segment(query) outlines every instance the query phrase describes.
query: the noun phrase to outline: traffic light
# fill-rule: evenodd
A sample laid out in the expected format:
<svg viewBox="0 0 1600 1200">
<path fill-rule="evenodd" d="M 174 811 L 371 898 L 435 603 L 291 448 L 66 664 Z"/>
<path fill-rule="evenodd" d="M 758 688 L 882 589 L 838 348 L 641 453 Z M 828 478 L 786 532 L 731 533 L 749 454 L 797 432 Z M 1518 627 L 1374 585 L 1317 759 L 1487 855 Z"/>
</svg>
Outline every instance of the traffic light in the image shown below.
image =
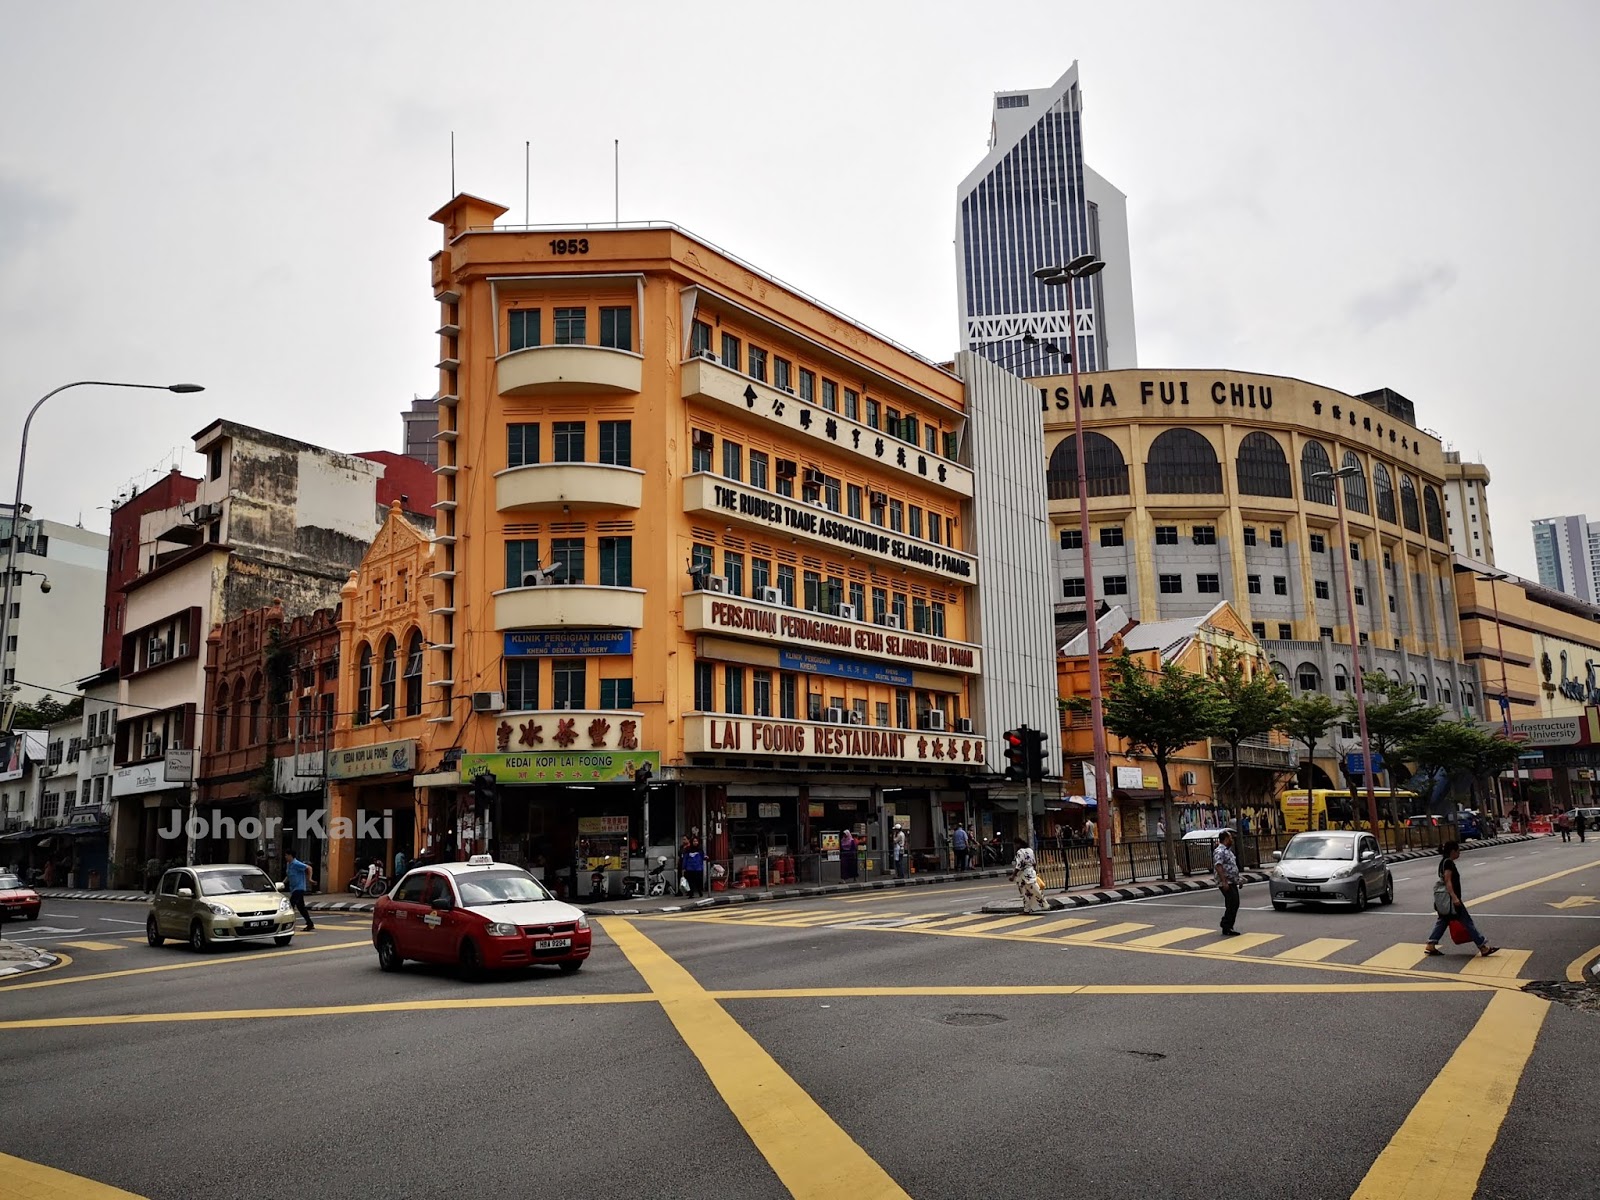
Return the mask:
<svg viewBox="0 0 1600 1200">
<path fill-rule="evenodd" d="M 1019 728 L 1006 731 L 1003 736 L 1006 762 L 1005 777 L 1011 780 L 1024 780 L 1028 779 L 1027 736 L 1030 732 L 1026 725 Z"/>
<path fill-rule="evenodd" d="M 472 782 L 473 788 L 474 808 L 481 815 L 490 812 L 496 796 L 496 778 L 493 773 L 485 771 L 474 776 Z"/>
<path fill-rule="evenodd" d="M 1034 782 L 1042 782 L 1048 772 L 1046 733 L 1042 730 L 1024 727 L 1024 739 L 1026 778 Z"/>
</svg>

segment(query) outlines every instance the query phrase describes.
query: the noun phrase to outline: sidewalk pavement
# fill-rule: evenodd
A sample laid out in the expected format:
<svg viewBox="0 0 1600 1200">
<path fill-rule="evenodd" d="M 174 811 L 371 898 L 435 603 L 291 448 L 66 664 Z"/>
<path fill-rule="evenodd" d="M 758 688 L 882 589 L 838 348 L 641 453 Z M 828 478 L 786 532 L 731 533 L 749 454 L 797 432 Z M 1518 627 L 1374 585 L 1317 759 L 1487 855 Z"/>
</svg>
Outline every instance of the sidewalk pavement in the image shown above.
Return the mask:
<svg viewBox="0 0 1600 1200">
<path fill-rule="evenodd" d="M 911 875 L 903 880 L 891 877 L 847 884 L 803 885 L 763 889 L 731 889 L 699 898 L 670 896 L 653 898 L 631 897 L 596 903 L 578 903 L 579 909 L 592 916 L 676 913 L 738 904 L 811 899 L 835 895 L 944 885 L 1007 877 L 1009 868 L 986 868 L 974 871 Z M 1173 882 L 1132 883 L 1102 890 L 1096 885 L 1068 889 L 1049 896 L 1052 908 L 1076 907 L 1212 888 L 1215 884 L 1208 873 Z M 315 913 L 371 913 L 376 901 L 349 893 L 330 893 L 306 896 L 307 909 Z M 149 895 L 135 891 L 85 891 L 43 890 L 38 894 L 47 899 L 148 902 Z M 1462 850 L 1533 840 L 1533 835 L 1523 834 L 1463 842 Z M 1393 862 L 1438 855 L 1432 848 L 1395 852 L 1388 857 Z M 984 912 L 1020 911 L 1020 900 L 984 906 Z M 1262 870 L 1243 873 L 1244 882 L 1262 882 L 1268 877 Z"/>
<path fill-rule="evenodd" d="M 34 970 L 41 970 L 55 965 L 61 960 L 58 956 L 35 947 L 0 940 L 0 978 Z"/>
</svg>

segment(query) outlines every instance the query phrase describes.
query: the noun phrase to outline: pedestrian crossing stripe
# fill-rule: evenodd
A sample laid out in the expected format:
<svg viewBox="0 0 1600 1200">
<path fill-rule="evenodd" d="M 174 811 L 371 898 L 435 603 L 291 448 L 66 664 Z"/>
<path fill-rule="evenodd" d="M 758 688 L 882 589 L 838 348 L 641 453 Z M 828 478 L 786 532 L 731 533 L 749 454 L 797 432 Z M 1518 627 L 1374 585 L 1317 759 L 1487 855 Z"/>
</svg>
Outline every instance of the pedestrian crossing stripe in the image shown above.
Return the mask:
<svg viewBox="0 0 1600 1200">
<path fill-rule="evenodd" d="M 1530 956 L 1532 951 L 1503 949 L 1487 958 L 1480 955 L 1466 963 L 1461 969 L 1461 975 L 1482 978 L 1518 979 Z"/>
<path fill-rule="evenodd" d="M 894 912 L 867 914 L 834 907 L 787 912 L 763 911 L 662 913 L 658 919 L 802 930 L 827 928 L 916 933 L 1059 945 L 1113 946 L 1152 950 L 1172 949 L 1189 954 L 1292 964 L 1303 963 L 1335 968 L 1344 965 L 1391 971 L 1413 971 L 1427 959 L 1422 943 L 1397 943 L 1357 963 L 1344 964 L 1327 960 L 1357 944 L 1353 938 L 1315 938 L 1272 952 L 1254 952 L 1283 940 L 1283 934 L 1246 932 L 1229 939 L 1213 928 L 1185 927 L 1149 932 L 1154 926 L 1143 922 L 1103 922 L 1087 917 L 1055 917 L 1047 914 L 996 916 L 977 912 L 923 917 Z M 1533 951 L 1502 949 L 1489 959 L 1447 953 L 1429 973 L 1455 973 L 1482 980 L 1512 980 L 1522 977 Z"/>
<path fill-rule="evenodd" d="M 1241 933 L 1234 937 L 1225 939 L 1205 948 L 1205 953 L 1237 955 L 1243 952 L 1271 942 L 1281 940 L 1281 935 L 1260 933 Z"/>
<path fill-rule="evenodd" d="M 1130 939 L 1125 944 L 1135 946 L 1165 947 L 1196 938 L 1214 936 L 1216 930 L 1191 927 L 1181 927 L 1176 929 L 1163 931 Z"/>
<path fill-rule="evenodd" d="M 1284 961 L 1311 962 L 1322 961 L 1332 954 L 1357 943 L 1353 939 L 1319 938 L 1277 953 L 1274 957 Z"/>
<path fill-rule="evenodd" d="M 1133 923 L 1118 923 L 1099 929 L 1068 935 L 1069 940 L 1076 942 L 1094 942 L 1122 936 L 1124 934 L 1152 928 L 1149 924 Z"/>
</svg>

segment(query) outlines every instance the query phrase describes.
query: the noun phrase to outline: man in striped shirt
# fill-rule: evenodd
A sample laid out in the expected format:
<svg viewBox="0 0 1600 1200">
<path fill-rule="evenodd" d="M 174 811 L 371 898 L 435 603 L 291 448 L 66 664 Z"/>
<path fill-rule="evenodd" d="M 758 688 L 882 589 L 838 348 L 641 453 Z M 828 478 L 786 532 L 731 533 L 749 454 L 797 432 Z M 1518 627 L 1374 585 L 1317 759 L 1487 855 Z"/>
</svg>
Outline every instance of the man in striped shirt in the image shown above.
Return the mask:
<svg viewBox="0 0 1600 1200">
<path fill-rule="evenodd" d="M 1240 886 L 1240 872 L 1236 856 L 1232 848 L 1234 835 L 1228 830 L 1222 830 L 1213 855 L 1214 870 L 1217 878 L 1217 886 L 1223 898 L 1224 909 L 1221 921 L 1221 931 L 1224 936 L 1238 936 L 1238 931 L 1233 927 L 1239 906 Z"/>
</svg>

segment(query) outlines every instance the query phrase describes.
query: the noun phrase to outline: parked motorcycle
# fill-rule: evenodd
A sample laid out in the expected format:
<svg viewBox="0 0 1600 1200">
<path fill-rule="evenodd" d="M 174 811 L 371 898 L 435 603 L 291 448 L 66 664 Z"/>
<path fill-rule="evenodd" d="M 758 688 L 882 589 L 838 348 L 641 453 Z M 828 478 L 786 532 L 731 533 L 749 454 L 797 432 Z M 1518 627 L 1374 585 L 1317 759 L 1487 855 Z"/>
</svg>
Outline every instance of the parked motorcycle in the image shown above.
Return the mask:
<svg viewBox="0 0 1600 1200">
<path fill-rule="evenodd" d="M 375 862 L 351 879 L 347 885 L 347 891 L 360 895 L 376 898 L 389 890 L 391 882 L 383 872 L 379 864 Z"/>
</svg>

